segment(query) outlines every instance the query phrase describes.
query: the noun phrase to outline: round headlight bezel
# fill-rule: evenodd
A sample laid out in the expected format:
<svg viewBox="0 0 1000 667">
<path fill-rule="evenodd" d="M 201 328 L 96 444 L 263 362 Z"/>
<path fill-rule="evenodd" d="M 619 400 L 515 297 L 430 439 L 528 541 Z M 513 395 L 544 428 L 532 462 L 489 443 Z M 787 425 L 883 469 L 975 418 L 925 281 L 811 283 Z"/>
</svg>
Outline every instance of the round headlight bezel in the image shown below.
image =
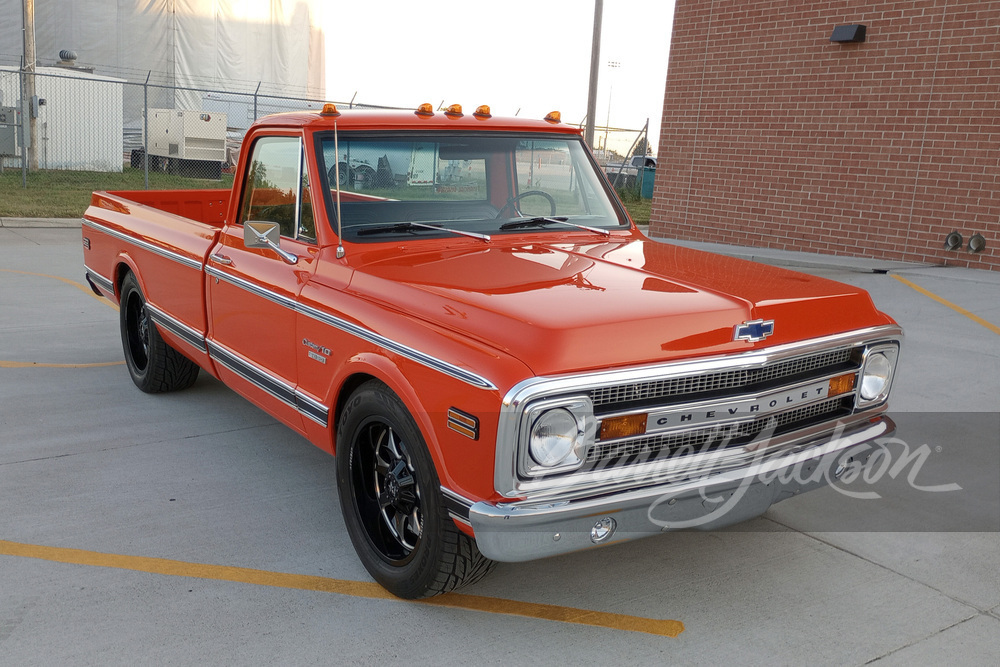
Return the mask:
<svg viewBox="0 0 1000 667">
<path fill-rule="evenodd" d="M 864 362 L 861 369 L 858 385 L 858 406 L 866 408 L 883 403 L 887 400 L 892 384 L 898 350 L 897 345 L 883 345 L 870 348 L 866 351 Z"/>
</svg>

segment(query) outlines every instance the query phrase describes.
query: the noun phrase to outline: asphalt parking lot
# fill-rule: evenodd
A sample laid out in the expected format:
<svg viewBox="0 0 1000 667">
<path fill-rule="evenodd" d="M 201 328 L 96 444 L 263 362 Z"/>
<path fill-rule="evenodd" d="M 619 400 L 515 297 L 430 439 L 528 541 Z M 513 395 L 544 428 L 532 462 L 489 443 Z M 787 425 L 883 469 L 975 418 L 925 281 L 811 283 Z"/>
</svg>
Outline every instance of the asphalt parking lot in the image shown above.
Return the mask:
<svg viewBox="0 0 1000 667">
<path fill-rule="evenodd" d="M 342 522 L 335 489 L 334 461 L 205 374 L 187 391 L 152 397 L 135 390 L 123 365 L 116 311 L 83 285 L 79 228 L 0 228 L 0 638 L 0 665 L 214 664 L 604 664 L 618 660 L 638 664 L 995 664 L 1000 649 L 1000 273 L 835 260 L 827 263 L 775 252 L 757 260 L 806 264 L 803 270 L 864 287 L 908 333 L 893 394 L 893 413 L 899 424 L 892 468 L 852 490 L 880 496 L 856 498 L 829 488 L 783 502 L 764 516 L 726 531 L 679 533 L 531 563 L 502 565 L 483 582 L 428 604 L 391 599 L 372 582 L 353 552 Z"/>
</svg>

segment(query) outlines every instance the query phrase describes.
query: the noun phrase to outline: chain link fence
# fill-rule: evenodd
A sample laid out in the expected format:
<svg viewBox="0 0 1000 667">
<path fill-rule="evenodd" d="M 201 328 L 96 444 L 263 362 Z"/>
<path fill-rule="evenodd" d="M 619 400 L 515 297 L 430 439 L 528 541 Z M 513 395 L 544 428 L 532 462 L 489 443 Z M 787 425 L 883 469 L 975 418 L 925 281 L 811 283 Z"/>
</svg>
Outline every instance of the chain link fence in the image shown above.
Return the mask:
<svg viewBox="0 0 1000 667">
<path fill-rule="evenodd" d="M 138 83 L 118 78 L 51 68 L 33 73 L 22 72 L 15 68 L 0 67 L 0 168 L 23 170 L 26 179 L 39 178 L 43 172 L 58 171 L 63 182 L 75 179 L 91 182 L 94 174 L 119 174 L 117 178 L 103 179 L 130 187 L 147 188 L 162 175 L 172 176 L 171 187 L 206 187 L 212 184 L 185 181 L 222 181 L 235 165 L 243 135 L 257 117 L 283 111 L 321 108 L 325 100 L 283 97 L 252 92 L 233 92 L 205 88 L 179 87 L 150 82 Z"/>
<path fill-rule="evenodd" d="M 648 120 L 646 126 L 640 130 L 619 128 L 601 127 L 595 128 L 595 141 L 594 154 L 615 188 L 620 193 L 629 197 L 650 199 L 652 195 L 652 187 L 655 174 L 656 158 L 652 156 L 648 140 Z"/>
<path fill-rule="evenodd" d="M 84 190 L 229 188 L 245 132 L 257 118 L 278 112 L 321 108 L 327 100 L 282 96 L 264 83 L 243 91 L 221 90 L 205 87 L 180 87 L 157 80 L 155 73 L 146 73 L 145 81 L 138 83 L 134 71 L 127 78 L 100 75 L 74 68 L 46 67 L 32 73 L 23 72 L 19 66 L 0 64 L 0 185 L 1 189 L 54 186 Z M 641 190 L 648 173 L 631 165 L 633 155 L 646 155 L 646 131 L 599 127 L 596 133 L 596 157 L 619 188 Z M 340 107 L 394 108 L 339 102 Z"/>
</svg>

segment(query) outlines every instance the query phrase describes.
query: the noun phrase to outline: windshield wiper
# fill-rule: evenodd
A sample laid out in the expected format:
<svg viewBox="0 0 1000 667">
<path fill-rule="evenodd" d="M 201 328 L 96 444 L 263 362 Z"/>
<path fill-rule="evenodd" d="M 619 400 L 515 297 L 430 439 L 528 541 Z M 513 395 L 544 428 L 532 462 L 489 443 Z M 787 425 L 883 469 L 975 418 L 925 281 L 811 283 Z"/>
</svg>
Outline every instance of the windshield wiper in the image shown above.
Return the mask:
<svg viewBox="0 0 1000 667">
<path fill-rule="evenodd" d="M 358 236 L 371 235 L 387 233 L 398 233 L 423 229 L 448 232 L 458 235 L 474 238 L 488 242 L 492 241 L 490 236 L 478 233 L 415 222 L 402 222 L 365 228 L 356 231 Z"/>
<path fill-rule="evenodd" d="M 518 220 L 506 223 L 500 226 L 500 230 L 506 230 L 537 226 L 539 227 L 551 224 L 557 224 L 564 225 L 587 231 L 589 231 L 610 237 L 610 230 L 587 226 L 571 222 L 565 217 L 546 217 L 545 216 Z"/>
</svg>

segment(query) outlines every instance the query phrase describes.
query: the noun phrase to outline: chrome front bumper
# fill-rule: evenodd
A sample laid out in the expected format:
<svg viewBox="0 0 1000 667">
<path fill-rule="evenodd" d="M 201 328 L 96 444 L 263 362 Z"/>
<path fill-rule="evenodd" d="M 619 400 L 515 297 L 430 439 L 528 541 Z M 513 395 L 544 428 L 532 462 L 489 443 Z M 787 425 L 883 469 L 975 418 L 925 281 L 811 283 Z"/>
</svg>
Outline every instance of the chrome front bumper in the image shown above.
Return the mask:
<svg viewBox="0 0 1000 667">
<path fill-rule="evenodd" d="M 525 561 L 682 529 L 712 530 L 737 523 L 762 514 L 773 504 L 803 492 L 828 485 L 853 467 L 864 466 L 877 448 L 869 445 L 876 439 L 890 436 L 896 430 L 893 420 L 884 416 L 779 452 L 764 454 L 740 468 L 714 472 L 706 470 L 697 479 L 690 476 L 650 487 L 564 502 L 538 502 L 524 501 L 500 505 L 478 502 L 471 507 L 469 516 L 480 551 L 493 560 L 509 562 Z"/>
</svg>

